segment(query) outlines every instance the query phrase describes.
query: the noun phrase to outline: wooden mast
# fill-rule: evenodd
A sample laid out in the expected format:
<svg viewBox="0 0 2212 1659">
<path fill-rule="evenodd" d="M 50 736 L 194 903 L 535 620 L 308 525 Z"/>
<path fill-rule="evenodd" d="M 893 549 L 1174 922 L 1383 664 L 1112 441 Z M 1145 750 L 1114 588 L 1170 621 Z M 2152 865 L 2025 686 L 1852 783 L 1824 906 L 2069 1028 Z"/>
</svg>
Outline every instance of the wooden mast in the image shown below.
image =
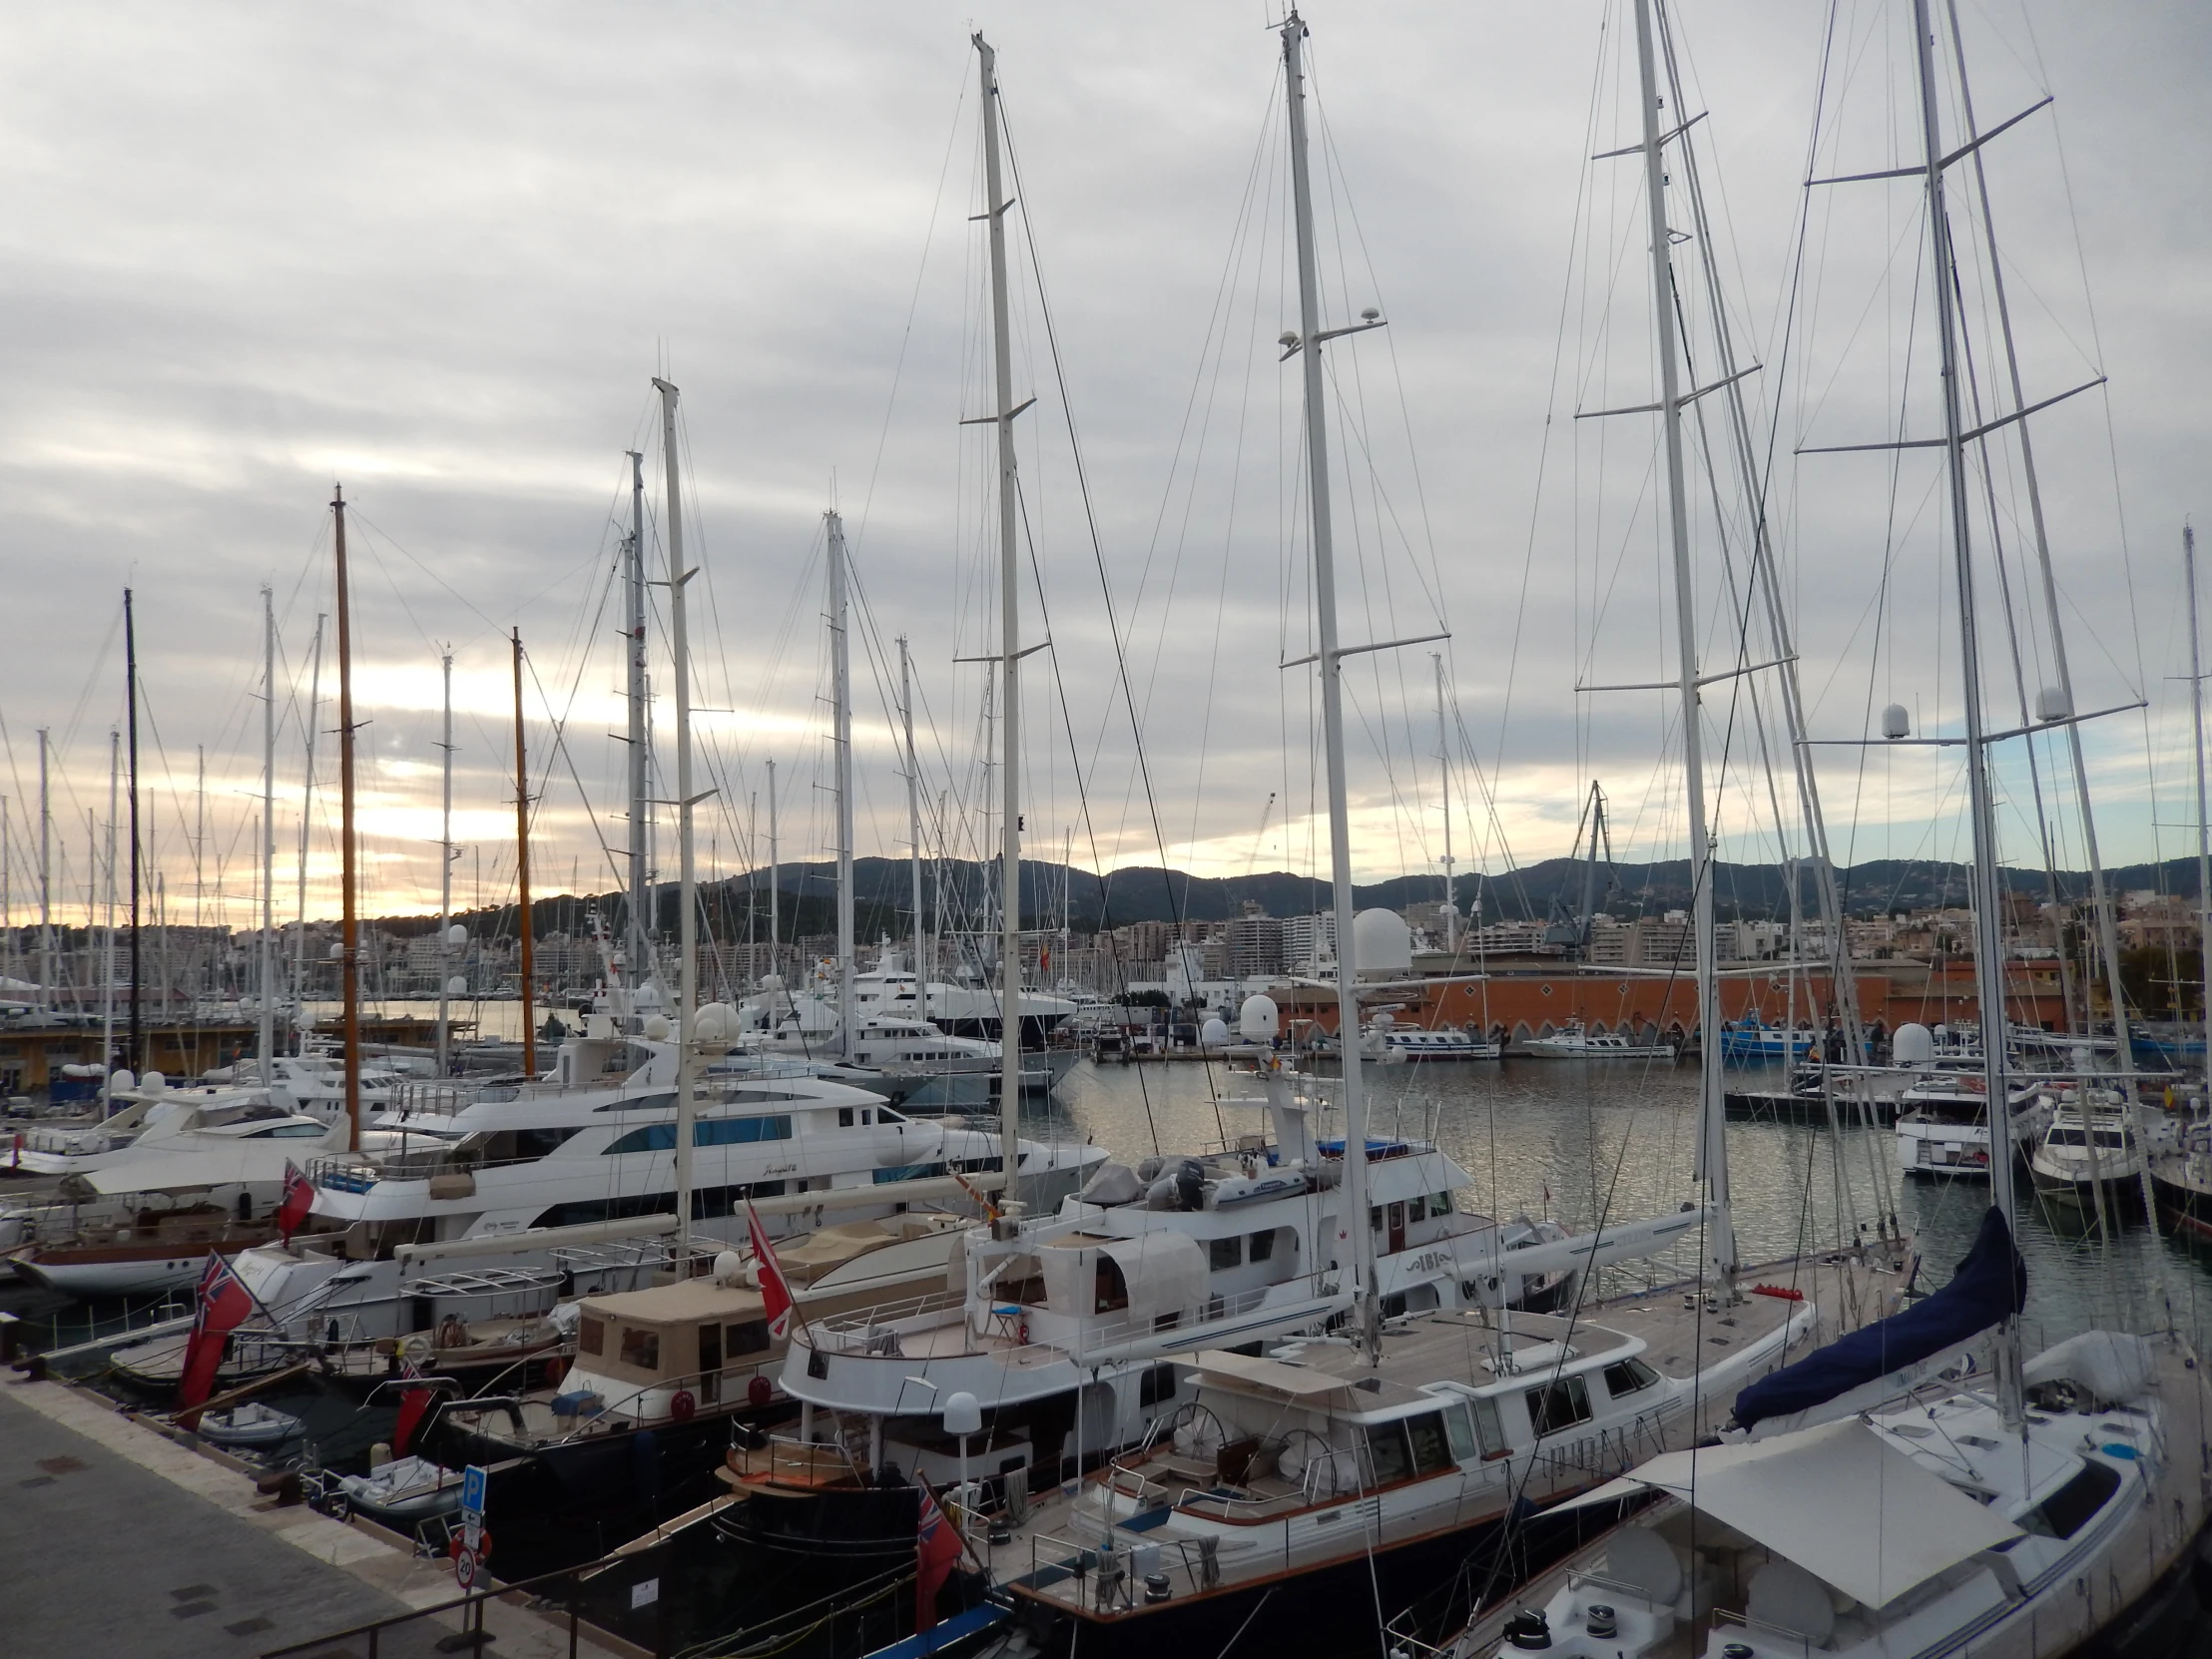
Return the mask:
<svg viewBox="0 0 2212 1659">
<path fill-rule="evenodd" d="M 342 1042 L 345 1107 L 348 1125 L 348 1151 L 360 1150 L 360 1054 L 358 988 L 358 928 L 355 844 L 355 739 L 350 680 L 350 623 L 342 487 L 336 487 L 331 505 L 333 510 L 339 700 L 341 884 L 342 896 L 341 959 Z"/>
<path fill-rule="evenodd" d="M 528 1077 L 536 1077 L 536 1037 L 532 996 L 534 971 L 529 864 L 529 806 L 523 714 L 523 652 L 518 627 L 512 633 L 516 783 L 516 812 L 518 854 L 518 931 L 520 942 L 520 984 L 524 1072 Z"/>
</svg>

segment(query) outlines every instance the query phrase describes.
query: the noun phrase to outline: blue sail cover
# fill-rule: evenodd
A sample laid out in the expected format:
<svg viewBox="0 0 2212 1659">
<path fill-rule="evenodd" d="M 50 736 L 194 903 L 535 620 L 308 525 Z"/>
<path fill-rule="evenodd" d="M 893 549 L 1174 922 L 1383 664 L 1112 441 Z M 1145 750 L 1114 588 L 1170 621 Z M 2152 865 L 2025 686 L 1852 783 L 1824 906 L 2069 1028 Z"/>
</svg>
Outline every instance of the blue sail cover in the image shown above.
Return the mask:
<svg viewBox="0 0 2212 1659">
<path fill-rule="evenodd" d="M 1747 1430 L 1763 1419 L 1807 1410 L 1885 1376 L 1924 1361 L 2022 1311 L 2026 1288 L 2025 1267 L 2001 1214 L 1993 1207 L 1985 1212 L 1976 1242 L 1947 1285 L 1907 1310 L 1859 1330 L 1744 1388 L 1735 1399 L 1734 1419 Z"/>
</svg>

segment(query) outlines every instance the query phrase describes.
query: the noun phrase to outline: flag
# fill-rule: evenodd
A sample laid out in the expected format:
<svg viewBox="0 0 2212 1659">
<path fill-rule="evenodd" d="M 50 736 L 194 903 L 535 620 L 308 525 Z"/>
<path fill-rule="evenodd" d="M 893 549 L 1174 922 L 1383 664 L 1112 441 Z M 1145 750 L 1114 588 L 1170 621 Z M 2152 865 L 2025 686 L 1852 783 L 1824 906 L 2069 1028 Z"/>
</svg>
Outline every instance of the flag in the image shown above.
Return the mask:
<svg viewBox="0 0 2212 1659">
<path fill-rule="evenodd" d="M 917 1481 L 920 1492 L 919 1517 L 917 1532 L 916 1635 L 925 1634 L 938 1622 L 935 1603 L 940 1588 L 961 1554 L 961 1538 L 938 1505 L 926 1481 Z"/>
<path fill-rule="evenodd" d="M 197 1290 L 197 1308 L 180 1378 L 178 1399 L 182 1407 L 196 1406 L 208 1398 L 223 1357 L 227 1336 L 241 1325 L 256 1306 L 255 1298 L 219 1253 L 211 1252 Z"/>
<path fill-rule="evenodd" d="M 402 1389 L 392 1439 L 392 1452 L 395 1457 L 406 1455 L 412 1439 L 435 1396 L 435 1390 L 426 1386 L 413 1386 Z M 402 1376 L 418 1380 L 423 1374 L 411 1360 L 402 1361 Z"/>
<path fill-rule="evenodd" d="M 287 1243 L 309 1213 L 313 1202 L 314 1188 L 293 1163 L 287 1159 L 281 1193 L 275 1217 L 282 1241 Z"/>
<path fill-rule="evenodd" d="M 747 1207 L 750 1238 L 771 1336 L 779 1340 L 788 1338 L 794 1301 L 762 1222 L 750 1201 Z"/>
</svg>

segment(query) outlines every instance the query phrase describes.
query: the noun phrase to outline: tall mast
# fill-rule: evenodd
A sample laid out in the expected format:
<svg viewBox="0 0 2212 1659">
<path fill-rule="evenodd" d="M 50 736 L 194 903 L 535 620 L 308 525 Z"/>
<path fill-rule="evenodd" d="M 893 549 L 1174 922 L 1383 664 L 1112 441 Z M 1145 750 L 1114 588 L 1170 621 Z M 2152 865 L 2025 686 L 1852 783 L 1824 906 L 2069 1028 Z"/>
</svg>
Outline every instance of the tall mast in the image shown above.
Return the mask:
<svg viewBox="0 0 2212 1659">
<path fill-rule="evenodd" d="M 1001 660 L 1004 690 L 999 737 L 1002 775 L 1000 963 L 1001 1129 L 1005 1199 L 1014 1199 L 1018 1168 L 1017 1136 L 1021 1070 L 1020 957 L 1019 665 L 1019 595 L 1016 539 L 1018 506 L 1013 421 L 1019 412 L 1012 395 L 1005 217 L 1012 205 L 1002 191 L 995 52 L 977 32 L 987 193 L 986 214 L 991 280 L 994 377 L 1000 559 Z"/>
<path fill-rule="evenodd" d="M 775 759 L 766 760 L 769 828 L 768 833 L 771 912 L 770 919 L 771 945 L 770 970 L 778 973 L 780 957 L 780 853 Z"/>
<path fill-rule="evenodd" d="M 262 589 L 265 617 L 265 749 L 262 853 L 262 910 L 259 958 L 260 992 L 259 1061 L 264 1086 L 274 1080 L 275 1043 L 276 951 L 274 932 L 274 906 L 276 716 L 276 633 L 272 588 L 265 584 Z M 137 925 L 134 913 L 134 968 Z M 136 877 L 134 872 L 134 912 L 136 907 Z M 136 996 L 134 987 L 134 1028 Z"/>
<path fill-rule="evenodd" d="M 129 863 L 130 975 L 129 1030 L 126 1052 L 129 1065 L 135 1070 L 143 1070 L 141 1014 L 141 889 L 139 812 L 138 681 L 135 642 L 135 614 L 131 589 L 125 589 L 125 622 L 127 685 Z"/>
<path fill-rule="evenodd" d="M 355 827 L 355 728 L 352 709 L 349 598 L 342 488 L 336 488 L 332 500 L 335 557 L 334 608 L 336 617 L 339 695 L 341 901 L 341 990 L 343 1077 L 349 1151 L 360 1150 L 359 939 Z"/>
<path fill-rule="evenodd" d="M 2070 666 L 2028 420 L 2015 420 L 2039 574 L 2065 728 L 2085 853 L 2091 879 L 2091 896 L 2112 1016 L 2120 1071 L 2132 1071 L 2135 1062 L 2121 981 L 2116 908 L 2105 877 L 2090 799 L 2088 773 L 2074 702 Z M 1990 249 L 1989 272 L 1991 290 L 2005 352 L 2014 410 L 2025 410 L 2026 403 L 2001 261 L 1995 258 L 1993 215 L 1967 78 L 1954 0 L 1945 0 L 1951 35 L 1959 59 L 1957 76 L 1964 124 L 1974 166 L 1984 239 Z M 1947 262 L 1937 268 L 1938 284 L 1947 303 L 1953 295 L 1953 269 Z M 1933 39 L 1924 42 L 1923 55 L 1933 64 Z M 1924 32 L 1929 28 L 1924 0 L 1918 22 Z M 1933 67 L 1923 69 L 1926 86 L 1933 88 Z M 1932 176 L 1932 188 L 1940 191 L 1939 166 Z M 1928 115 L 1929 133 L 1935 134 L 1936 116 Z M 1942 247 L 1947 250 L 1950 236 L 1946 225 Z"/>
<path fill-rule="evenodd" d="M 319 699 L 319 678 L 325 617 L 318 613 L 311 651 L 310 693 L 303 722 L 305 754 L 302 805 L 296 871 L 297 934 L 295 944 L 292 996 L 299 1053 L 304 1053 L 307 1027 L 303 1016 L 307 990 L 306 957 L 306 886 L 312 817 L 312 799 Z"/>
<path fill-rule="evenodd" d="M 1280 29 L 1284 55 L 1299 276 L 1305 435 L 1330 824 L 1342 1082 L 1346 1140 L 1344 1184 L 1338 1210 L 1337 1259 L 1348 1268 L 1362 1338 L 1371 1361 L 1380 1358 L 1381 1324 L 1368 1196 L 1367 1111 L 1363 1084 L 1342 686 L 1323 375 L 1320 347 L 1327 336 L 1321 324 L 1302 52 L 1307 29 L 1295 8 Z"/>
<path fill-rule="evenodd" d="M 1440 653 L 1432 654 L 1435 681 L 1439 743 L 1439 773 L 1443 828 L 1443 845 L 1442 862 L 1446 911 L 1444 920 L 1446 949 L 1455 959 L 1457 950 L 1456 909 L 1452 874 L 1454 861 L 1451 836 L 1451 808 L 1449 748 L 1449 731 L 1445 716 L 1443 660 Z"/>
<path fill-rule="evenodd" d="M 1971 825 L 1976 996 L 1990 1142 L 1989 1166 L 1993 1202 L 2009 1228 L 2015 1225 L 2014 1152 L 2008 1108 L 2003 965 L 1993 804 L 1986 757 L 1971 551 L 1952 271 L 1953 263 L 1942 176 L 1943 165 L 1929 0 L 1914 0 L 1927 199 L 1937 314 L 1947 491 L 1960 643 L 1960 668 Z M 2007 1427 L 2023 1420 L 2016 1320 L 2007 1318 L 1997 1366 L 2000 1402 Z"/>
<path fill-rule="evenodd" d="M 1654 289 L 1655 348 L 1659 359 L 1675 606 L 1696 954 L 1696 983 L 1701 1052 L 1698 1169 L 1712 1200 L 1713 1213 L 1707 1229 L 1707 1256 L 1717 1284 L 1732 1288 L 1736 1251 L 1729 1208 L 1718 986 L 1715 968 L 1713 866 L 1705 798 L 1698 685 L 1697 624 L 1692 579 L 1670 233 L 1667 224 L 1659 102 L 1650 0 L 1637 0 L 1636 17 L 1648 221 Z"/>
<path fill-rule="evenodd" d="M 120 735 L 111 727 L 111 759 L 105 845 L 105 917 L 104 942 L 101 955 L 103 1052 L 102 1105 L 103 1115 L 112 1110 L 113 1068 L 115 941 L 117 905 L 116 892 L 116 836 L 119 781 L 121 768 Z"/>
<path fill-rule="evenodd" d="M 630 804 L 629 844 L 630 876 L 627 983 L 633 995 L 651 974 L 651 912 L 649 834 L 651 813 L 647 710 L 647 645 L 645 584 L 643 452 L 626 452 L 632 463 L 632 524 L 625 551 L 626 649 Z"/>
<path fill-rule="evenodd" d="M 924 1020 L 929 1019 L 926 938 L 923 904 L 921 824 L 918 789 L 918 761 L 915 744 L 909 644 L 905 635 L 898 637 L 900 660 L 900 694 L 906 762 L 906 789 L 909 823 L 910 854 L 910 895 L 913 919 L 911 967 L 914 975 L 917 1015 Z"/>
<path fill-rule="evenodd" d="M 441 759 L 442 787 L 440 851 L 441 858 L 440 913 L 435 957 L 438 974 L 438 1008 L 436 1032 L 437 1074 L 442 1078 L 448 1075 L 450 1042 L 449 1013 L 448 935 L 451 924 L 451 896 L 454 850 L 451 837 L 453 757 L 451 681 L 453 660 L 450 651 L 441 655 L 442 693 Z"/>
<path fill-rule="evenodd" d="M 529 860 L 529 810 L 523 706 L 523 651 L 517 626 L 511 636 L 514 697 L 514 719 L 518 876 L 518 929 L 524 1075 L 534 1078 L 537 1072 L 533 998 L 534 978 L 534 952 Z"/>
<path fill-rule="evenodd" d="M 662 399 L 670 625 L 676 730 L 679 857 L 679 1035 L 677 1142 L 675 1153 L 677 1192 L 676 1268 L 679 1278 L 688 1276 L 692 1245 L 693 1142 L 696 1107 L 692 1085 L 694 1028 L 698 996 L 696 950 L 697 911 L 690 706 L 691 691 L 684 591 L 692 573 L 684 566 L 683 527 L 676 418 L 679 388 L 657 378 L 653 382 Z"/>
<path fill-rule="evenodd" d="M 40 960 L 39 975 L 43 1001 L 50 1013 L 53 1001 L 54 949 L 51 908 L 51 814 L 49 784 L 50 729 L 38 729 L 39 793 L 38 884 L 40 927 Z"/>
<path fill-rule="evenodd" d="M 2203 688 L 2193 526 L 2185 523 L 2183 535 L 2184 566 L 2189 620 L 2192 718 L 2196 819 L 2202 991 L 2205 1001 L 2207 1063 L 2212 1065 L 2212 839 L 2208 839 Z"/>
<path fill-rule="evenodd" d="M 201 953 L 204 947 L 201 931 L 204 922 L 206 833 L 205 827 L 206 788 L 205 747 L 196 745 L 196 822 L 194 841 L 195 886 L 194 897 L 195 959 L 196 969 L 204 959 Z M 195 971 L 195 1008 L 206 987 L 201 972 Z"/>
<path fill-rule="evenodd" d="M 837 890 L 836 909 L 839 1039 L 840 1054 L 848 1064 L 855 1059 L 854 976 L 853 826 L 849 671 L 847 625 L 847 554 L 840 514 L 833 509 L 827 513 L 828 569 L 830 590 Z"/>
</svg>

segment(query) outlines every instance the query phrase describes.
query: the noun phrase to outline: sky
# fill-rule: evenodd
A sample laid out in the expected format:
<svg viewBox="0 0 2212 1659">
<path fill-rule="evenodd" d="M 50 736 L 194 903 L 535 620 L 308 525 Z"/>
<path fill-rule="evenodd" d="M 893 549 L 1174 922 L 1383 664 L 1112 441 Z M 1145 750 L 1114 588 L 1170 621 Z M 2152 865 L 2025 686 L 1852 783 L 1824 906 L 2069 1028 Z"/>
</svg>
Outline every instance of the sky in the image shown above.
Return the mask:
<svg viewBox="0 0 2212 1659">
<path fill-rule="evenodd" d="M 658 793 L 674 796 L 658 372 L 678 385 L 705 874 L 765 859 L 772 759 L 783 859 L 831 849 L 823 511 L 840 511 L 852 552 L 855 850 L 906 853 L 897 637 L 912 649 L 925 847 L 971 853 L 990 844 L 985 667 L 998 639 L 990 426 L 986 312 L 973 28 L 996 46 L 1011 150 L 1013 354 L 1024 520 L 1021 688 L 1027 849 L 1089 867 L 1327 868 L 1312 671 L 1312 571 L 1298 447 L 1298 369 L 1273 342 L 1296 323 L 1276 18 L 1265 6 L 570 5 L 209 5 L 14 9 L 0 16 L 1 555 L 13 618 L 0 668 L 10 919 L 34 917 L 38 731 L 52 734 L 52 902 L 81 920 L 105 855 L 110 730 L 123 720 L 122 589 L 136 593 L 145 858 L 174 920 L 250 921 L 259 886 L 264 585 L 277 624 L 276 914 L 296 909 L 306 737 L 317 733 L 304 909 L 335 909 L 334 638 L 309 712 L 316 618 L 332 610 L 331 492 L 347 497 L 365 908 L 420 913 L 439 904 L 441 655 L 453 656 L 454 902 L 499 901 L 514 883 L 511 630 L 522 632 L 536 891 L 607 888 L 626 835 L 616 565 L 633 448 L 647 455 Z M 1320 4 L 1310 9 L 1325 326 L 1377 307 L 1387 327 L 1328 346 L 1338 575 L 1346 643 L 1443 639 L 1351 658 L 1346 674 L 1355 871 L 1365 880 L 1438 867 L 1445 748 L 1457 867 L 1497 868 L 1567 851 L 1592 778 L 1608 792 L 1616 856 L 1675 852 L 1683 841 L 1679 700 L 1577 687 L 1666 681 L 1680 661 L 1655 420 L 1574 416 L 1655 397 L 1640 161 L 1587 159 L 1634 140 L 1632 13 L 1598 3 Z M 1666 183 L 1694 367 L 1718 349 L 1691 276 L 1712 250 L 1768 484 L 1777 571 L 1836 856 L 1956 856 L 1963 848 L 1956 747 L 1865 751 L 1885 703 L 1908 707 L 1918 736 L 1956 735 L 1959 691 L 1939 452 L 1800 457 L 1796 449 L 1933 432 L 1925 225 L 1916 183 L 1803 187 L 1916 158 L 1899 7 L 1683 0 L 1669 15 L 1711 228 L 1696 236 L 1682 162 Z M 2080 728 L 2107 862 L 2192 848 L 2179 526 L 2201 502 L 2212 325 L 2210 15 L 2191 5 L 1961 7 L 1979 127 L 2055 98 L 1982 151 L 2029 403 L 2104 376 L 2033 422 L 2054 588 L 2075 678 Z M 2009 729 L 2055 671 L 2015 427 L 1973 481 L 1991 726 Z M 1700 724 L 1724 852 L 1772 857 L 1794 794 L 1770 672 L 1710 683 Z M 1691 512 L 1696 651 L 1705 673 L 1777 655 L 1734 623 L 1748 519 L 1720 483 Z M 2082 862 L 2063 743 L 1998 761 L 2005 855 L 2038 860 L 2037 791 L 2058 863 Z M 2010 409 L 1967 167 L 1953 167 L 1961 302 L 1983 414 Z"/>
</svg>

